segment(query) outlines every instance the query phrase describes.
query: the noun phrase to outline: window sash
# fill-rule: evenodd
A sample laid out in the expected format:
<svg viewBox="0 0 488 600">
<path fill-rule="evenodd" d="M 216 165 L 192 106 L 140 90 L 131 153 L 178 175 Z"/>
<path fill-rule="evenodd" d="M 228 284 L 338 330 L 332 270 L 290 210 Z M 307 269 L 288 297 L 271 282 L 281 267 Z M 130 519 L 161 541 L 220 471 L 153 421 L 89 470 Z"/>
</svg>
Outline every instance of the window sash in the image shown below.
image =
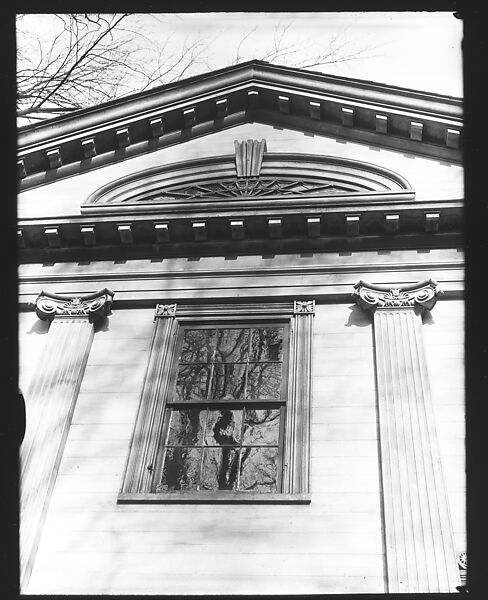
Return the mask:
<svg viewBox="0 0 488 600">
<path fill-rule="evenodd" d="M 276 444 L 251 444 L 243 443 L 244 439 L 244 418 L 241 427 L 241 440 L 239 444 L 230 445 L 213 445 L 205 443 L 206 437 L 206 431 L 204 431 L 201 443 L 192 445 L 186 444 L 179 445 L 167 443 L 172 412 L 178 409 L 184 410 L 188 408 L 186 404 L 181 404 L 169 406 L 165 409 L 164 424 L 161 437 L 160 450 L 158 454 L 155 469 L 155 476 L 152 483 L 151 491 L 156 493 L 160 481 L 162 481 L 164 465 L 166 454 L 168 448 L 190 448 L 201 449 L 202 453 L 201 458 L 203 462 L 203 450 L 206 448 L 235 448 L 240 453 L 241 448 L 277 448 L 277 460 L 276 493 L 281 493 L 282 489 L 283 473 L 283 462 L 284 450 L 286 409 L 283 402 L 280 407 L 280 415 L 278 440 Z M 245 403 L 232 403 L 233 410 L 245 410 Z M 241 460 L 239 456 L 238 465 L 238 474 L 236 486 L 239 486 Z M 203 410 L 213 410 L 216 403 L 208 403 Z M 225 490 L 225 493 L 232 491 L 238 491 L 247 494 L 246 490 L 235 490 Z M 269 403 L 260 403 L 262 409 L 267 408 Z M 158 493 L 180 493 L 180 491 L 172 491 L 171 490 Z M 202 465 L 200 462 L 199 471 L 199 479 L 200 481 L 202 470 Z M 196 489 L 192 491 L 198 494 L 206 490 Z M 201 404 L 195 403 L 193 406 L 200 408 Z M 214 490 L 212 491 L 224 493 L 224 490 Z M 274 493 L 272 492 L 259 492 L 263 494 Z M 256 403 L 250 403 L 255 407 Z M 208 424 L 208 416 L 205 423 Z M 272 404 L 273 410 L 276 405 Z"/>
<path fill-rule="evenodd" d="M 252 321 L 239 319 L 233 322 L 226 322 L 225 325 L 189 323 L 179 326 L 177 342 L 169 385 L 170 392 L 166 400 L 167 405 L 198 403 L 228 403 L 237 401 L 242 402 L 286 402 L 288 384 L 290 332 L 289 322 L 282 319 L 271 321 Z M 226 363 L 220 361 L 208 362 L 199 361 L 193 362 L 180 361 L 184 340 L 185 330 L 208 329 L 212 330 L 225 329 L 259 329 L 273 328 L 283 328 L 282 353 L 282 361 L 234 361 Z M 223 398 L 211 397 L 212 386 L 215 367 L 230 364 L 246 364 L 267 365 L 282 364 L 280 390 L 279 397 L 244 397 L 238 400 L 230 400 Z M 179 369 L 183 365 L 199 366 L 210 365 L 211 371 L 207 383 L 207 396 L 202 398 L 182 401 L 177 398 L 176 387 Z M 248 369 L 246 369 L 246 390 L 248 381 Z"/>
</svg>

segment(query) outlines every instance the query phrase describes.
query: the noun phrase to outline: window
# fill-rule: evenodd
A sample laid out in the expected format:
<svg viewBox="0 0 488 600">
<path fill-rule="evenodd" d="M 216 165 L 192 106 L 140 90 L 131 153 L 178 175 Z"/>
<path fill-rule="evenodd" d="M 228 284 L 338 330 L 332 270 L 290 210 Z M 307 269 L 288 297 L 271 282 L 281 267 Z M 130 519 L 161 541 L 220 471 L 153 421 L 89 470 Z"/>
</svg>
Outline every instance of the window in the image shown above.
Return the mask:
<svg viewBox="0 0 488 600">
<path fill-rule="evenodd" d="M 309 502 L 309 450 L 311 370 L 310 344 L 314 302 L 307 301 L 268 305 L 215 305 L 204 307 L 157 305 L 156 325 L 148 368 L 119 502 Z"/>
<path fill-rule="evenodd" d="M 286 392 L 286 359 L 288 344 L 287 326 L 271 324 L 256 326 L 190 326 L 181 328 L 172 380 L 168 399 L 162 438 L 161 457 L 155 488 L 156 493 L 183 490 L 223 490 L 254 491 L 258 493 L 276 492 L 281 489 L 282 430 L 285 418 Z"/>
</svg>

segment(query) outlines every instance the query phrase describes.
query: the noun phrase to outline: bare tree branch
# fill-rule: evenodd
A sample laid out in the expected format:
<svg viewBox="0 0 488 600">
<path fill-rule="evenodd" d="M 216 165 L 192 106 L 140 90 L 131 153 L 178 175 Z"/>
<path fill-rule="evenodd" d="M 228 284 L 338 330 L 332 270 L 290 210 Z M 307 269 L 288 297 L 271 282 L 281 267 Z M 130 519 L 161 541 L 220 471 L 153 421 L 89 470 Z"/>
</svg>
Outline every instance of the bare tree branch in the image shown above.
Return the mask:
<svg viewBox="0 0 488 600">
<path fill-rule="evenodd" d="M 111 100 L 134 92 L 147 90 L 155 86 L 176 81 L 187 75 L 215 68 L 215 60 L 220 60 L 222 56 L 212 55 L 213 44 L 218 40 L 218 35 L 205 38 L 200 34 L 189 36 L 178 44 L 171 33 L 155 44 L 153 35 L 140 25 L 139 16 L 127 13 L 113 14 L 84 14 L 44 15 L 52 19 L 48 31 L 41 32 L 23 15 L 17 15 L 17 93 L 18 115 L 28 122 L 34 122 Z M 365 48 L 353 48 L 346 39 L 343 31 L 331 37 L 318 47 L 316 42 L 307 39 L 299 40 L 291 34 L 293 22 L 276 24 L 268 46 L 258 53 L 255 42 L 260 25 L 253 26 L 236 41 L 235 50 L 229 49 L 229 61 L 233 64 L 254 58 L 305 69 L 319 68 L 325 65 L 364 58 Z M 164 21 L 164 15 L 145 15 L 159 24 Z"/>
</svg>

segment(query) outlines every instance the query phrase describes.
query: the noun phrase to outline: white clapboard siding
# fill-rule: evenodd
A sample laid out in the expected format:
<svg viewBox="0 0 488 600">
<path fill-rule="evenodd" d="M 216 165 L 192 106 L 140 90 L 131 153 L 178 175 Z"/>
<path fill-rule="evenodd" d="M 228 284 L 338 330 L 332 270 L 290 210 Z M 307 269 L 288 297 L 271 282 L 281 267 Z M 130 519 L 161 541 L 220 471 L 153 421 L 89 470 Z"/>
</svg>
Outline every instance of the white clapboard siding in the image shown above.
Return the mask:
<svg viewBox="0 0 488 600">
<path fill-rule="evenodd" d="M 343 375 L 339 376 L 332 374 L 326 377 L 314 377 L 313 384 L 313 390 L 314 406 L 341 406 L 345 404 L 350 405 L 365 405 L 374 406 L 376 398 L 376 393 L 374 385 L 374 373 L 360 375 Z"/>
<path fill-rule="evenodd" d="M 134 423 L 140 397 L 140 391 L 126 392 L 118 391 L 105 393 L 95 392 L 83 392 L 78 397 L 75 410 L 73 416 L 72 422 L 76 424 L 93 423 Z"/>
<path fill-rule="evenodd" d="M 32 588 L 38 589 L 40 593 L 61 594 L 65 593 L 82 594 L 152 595 L 157 590 L 165 590 L 161 593 L 168 596 L 177 595 L 207 595 L 211 596 L 226 595 L 255 595 L 258 589 L 260 595 L 321 594 L 346 594 L 383 593 L 385 588 L 384 577 L 361 576 L 355 577 L 327 576 L 290 577 L 286 575 L 266 575 L 257 576 L 248 574 L 240 575 L 222 573 L 217 577 L 213 574 L 196 577 L 190 571 L 187 577 L 173 577 L 163 574 L 158 565 L 154 565 L 150 576 L 145 575 L 135 579 L 129 575 L 137 569 L 129 569 L 119 575 L 119 568 L 113 567 L 103 572 L 88 572 L 87 583 L 80 583 L 80 577 L 71 570 L 72 576 L 69 583 L 49 571 L 32 578 Z M 350 563 L 345 557 L 345 562 Z"/>
<path fill-rule="evenodd" d="M 321 424 L 365 422 L 377 422 L 377 414 L 376 407 L 370 403 L 365 406 L 361 406 L 348 405 L 346 401 L 339 406 L 324 406 L 314 407 L 312 411 L 312 419 L 314 424 Z"/>
<path fill-rule="evenodd" d="M 130 363 L 122 367 L 120 364 L 100 365 L 87 365 L 82 383 L 80 389 L 80 394 L 87 393 L 123 392 L 127 393 L 140 391 L 143 384 L 146 368 L 146 364 L 134 364 Z"/>
<path fill-rule="evenodd" d="M 384 591 L 380 490 L 378 462 L 375 383 L 374 379 L 371 322 L 346 305 L 319 307 L 315 319 L 313 396 L 311 440 L 312 498 L 311 505 L 120 505 L 116 503 L 138 406 L 153 329 L 153 311 L 118 311 L 111 316 L 108 330 L 96 334 L 55 487 L 29 589 L 38 593 L 133 593 L 138 594 L 245 593 L 359 593 Z"/>
<path fill-rule="evenodd" d="M 98 340 L 130 339 L 139 338 L 150 340 L 153 332 L 154 322 L 155 306 L 154 309 L 120 309 L 114 310 L 109 320 L 107 328 L 97 333 Z M 127 342 L 129 346 L 131 342 Z"/>
<path fill-rule="evenodd" d="M 354 344 L 354 348 L 360 348 L 363 350 L 373 347 L 373 339 L 372 330 L 366 329 L 367 333 L 363 334 L 357 335 L 358 328 L 345 328 L 348 330 L 344 332 L 325 332 L 318 333 L 314 331 L 313 338 L 314 349 L 318 350 L 322 348 L 335 349 L 347 350 L 351 348 L 351 344 Z"/>
</svg>

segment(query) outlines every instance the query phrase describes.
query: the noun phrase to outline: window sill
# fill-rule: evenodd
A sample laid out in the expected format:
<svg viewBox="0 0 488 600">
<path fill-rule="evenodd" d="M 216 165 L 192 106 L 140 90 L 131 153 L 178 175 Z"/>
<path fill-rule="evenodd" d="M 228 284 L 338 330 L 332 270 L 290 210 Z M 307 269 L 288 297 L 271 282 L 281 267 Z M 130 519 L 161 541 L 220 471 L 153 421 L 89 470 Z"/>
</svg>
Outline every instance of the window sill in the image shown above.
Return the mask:
<svg viewBox="0 0 488 600">
<path fill-rule="evenodd" d="M 222 504 L 310 504 L 311 500 L 311 494 L 295 494 L 236 492 L 220 492 L 178 492 L 156 493 L 120 493 L 117 502 L 121 504 Z"/>
</svg>

